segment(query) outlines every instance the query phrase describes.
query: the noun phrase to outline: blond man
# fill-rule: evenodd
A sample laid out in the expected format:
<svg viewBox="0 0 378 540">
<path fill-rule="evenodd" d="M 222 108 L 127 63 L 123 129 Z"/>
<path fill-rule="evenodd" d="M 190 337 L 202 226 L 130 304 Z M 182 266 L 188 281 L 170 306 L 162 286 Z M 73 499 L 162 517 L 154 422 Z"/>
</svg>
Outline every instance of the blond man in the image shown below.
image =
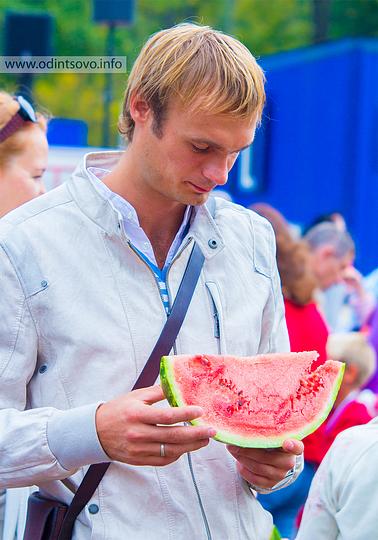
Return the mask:
<svg viewBox="0 0 378 540">
<path fill-rule="evenodd" d="M 206 258 L 202 273 L 174 349 L 176 353 L 228 353 L 246 355 L 289 349 L 275 256 L 273 232 L 265 220 L 227 201 L 217 199 L 213 218 L 205 204 L 212 190 L 226 183 L 228 174 L 240 151 L 251 144 L 264 106 L 264 75 L 249 51 L 237 40 L 207 27 L 185 24 L 157 33 L 144 46 L 130 74 L 119 128 L 129 142 L 126 151 L 87 155 L 68 183 L 8 217 L 0 231 L 1 254 L 0 269 L 4 285 L 0 331 L 2 377 L 0 445 L 6 451 L 0 463 L 0 486 L 39 485 L 47 495 L 69 503 L 87 465 L 111 460 L 111 465 L 86 509 L 80 513 L 74 528 L 74 540 L 99 539 L 243 539 L 268 540 L 272 532 L 272 519 L 256 501 L 254 489 L 268 491 L 289 483 L 300 470 L 302 445 L 299 441 L 285 441 L 283 449 L 271 451 L 227 447 L 212 440 L 214 429 L 178 425 L 202 414 L 200 407 L 168 408 L 159 385 L 130 392 L 161 331 L 183 275 L 195 239 Z"/>
</svg>

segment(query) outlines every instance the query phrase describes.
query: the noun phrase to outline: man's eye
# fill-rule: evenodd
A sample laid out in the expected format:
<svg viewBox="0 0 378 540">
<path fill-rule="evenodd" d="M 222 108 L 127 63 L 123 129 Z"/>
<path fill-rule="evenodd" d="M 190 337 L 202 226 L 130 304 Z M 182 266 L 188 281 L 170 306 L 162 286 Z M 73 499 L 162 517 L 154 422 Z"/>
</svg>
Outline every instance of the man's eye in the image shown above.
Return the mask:
<svg viewBox="0 0 378 540">
<path fill-rule="evenodd" d="M 42 175 L 38 175 L 40 176 L 33 176 L 32 178 L 36 181 L 40 181 L 42 179 Z"/>
<path fill-rule="evenodd" d="M 209 146 L 205 147 L 200 147 L 193 144 L 192 143 L 192 148 L 194 152 L 200 153 L 204 153 L 208 151 L 209 150 Z"/>
</svg>

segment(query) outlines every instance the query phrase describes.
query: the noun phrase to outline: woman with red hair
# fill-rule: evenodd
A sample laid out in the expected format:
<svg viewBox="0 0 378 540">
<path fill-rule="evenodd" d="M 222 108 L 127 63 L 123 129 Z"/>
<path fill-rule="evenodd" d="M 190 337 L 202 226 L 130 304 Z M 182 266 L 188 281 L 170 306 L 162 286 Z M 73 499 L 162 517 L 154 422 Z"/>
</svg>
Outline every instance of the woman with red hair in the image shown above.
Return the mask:
<svg viewBox="0 0 378 540">
<path fill-rule="evenodd" d="M 325 321 L 314 300 L 314 293 L 317 287 L 317 282 L 310 265 L 310 250 L 304 241 L 295 239 L 285 218 L 276 210 L 267 204 L 259 203 L 249 207 L 271 223 L 275 233 L 277 248 L 277 263 L 281 279 L 281 283 L 285 304 L 286 320 L 292 352 L 298 352 L 308 350 L 316 350 L 319 355 L 317 362 L 313 364 L 313 369 L 326 361 L 326 346 L 328 335 L 328 331 Z"/>
<path fill-rule="evenodd" d="M 21 96 L 13 97 L 4 92 L 0 92 L 0 217 L 22 204 L 43 193 L 45 189 L 42 180 L 42 176 L 47 166 L 48 145 L 46 135 L 46 119 L 41 115 L 35 112 L 32 106 Z"/>
</svg>

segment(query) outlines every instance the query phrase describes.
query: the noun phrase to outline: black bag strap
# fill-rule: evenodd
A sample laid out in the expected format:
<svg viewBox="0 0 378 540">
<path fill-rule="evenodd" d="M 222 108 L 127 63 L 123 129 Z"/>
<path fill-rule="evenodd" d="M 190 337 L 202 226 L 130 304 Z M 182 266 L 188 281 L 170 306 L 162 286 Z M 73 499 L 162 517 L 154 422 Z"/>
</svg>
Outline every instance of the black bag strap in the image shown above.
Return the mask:
<svg viewBox="0 0 378 540">
<path fill-rule="evenodd" d="M 147 362 L 134 385 L 133 390 L 153 385 L 158 377 L 161 357 L 170 352 L 172 348 L 183 322 L 201 272 L 204 261 L 204 257 L 197 243 L 195 242 L 182 280 L 170 313 L 157 342 Z M 70 540 L 75 520 L 92 496 L 109 467 L 110 463 L 101 463 L 90 466 L 76 492 L 66 514 L 58 540 Z M 206 205 L 213 217 L 216 205 L 211 197 Z"/>
</svg>

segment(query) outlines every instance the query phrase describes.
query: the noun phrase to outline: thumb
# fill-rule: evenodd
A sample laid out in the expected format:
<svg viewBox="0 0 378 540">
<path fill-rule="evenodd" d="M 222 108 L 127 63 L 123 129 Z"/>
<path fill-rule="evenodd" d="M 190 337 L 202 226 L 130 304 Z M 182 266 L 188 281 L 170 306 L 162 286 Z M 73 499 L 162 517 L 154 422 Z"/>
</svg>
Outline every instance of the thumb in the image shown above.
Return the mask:
<svg viewBox="0 0 378 540">
<path fill-rule="evenodd" d="M 288 439 L 283 442 L 282 447 L 283 450 L 288 453 L 296 455 L 300 455 L 302 454 L 304 450 L 304 446 L 302 442 L 295 439 Z"/>
</svg>

